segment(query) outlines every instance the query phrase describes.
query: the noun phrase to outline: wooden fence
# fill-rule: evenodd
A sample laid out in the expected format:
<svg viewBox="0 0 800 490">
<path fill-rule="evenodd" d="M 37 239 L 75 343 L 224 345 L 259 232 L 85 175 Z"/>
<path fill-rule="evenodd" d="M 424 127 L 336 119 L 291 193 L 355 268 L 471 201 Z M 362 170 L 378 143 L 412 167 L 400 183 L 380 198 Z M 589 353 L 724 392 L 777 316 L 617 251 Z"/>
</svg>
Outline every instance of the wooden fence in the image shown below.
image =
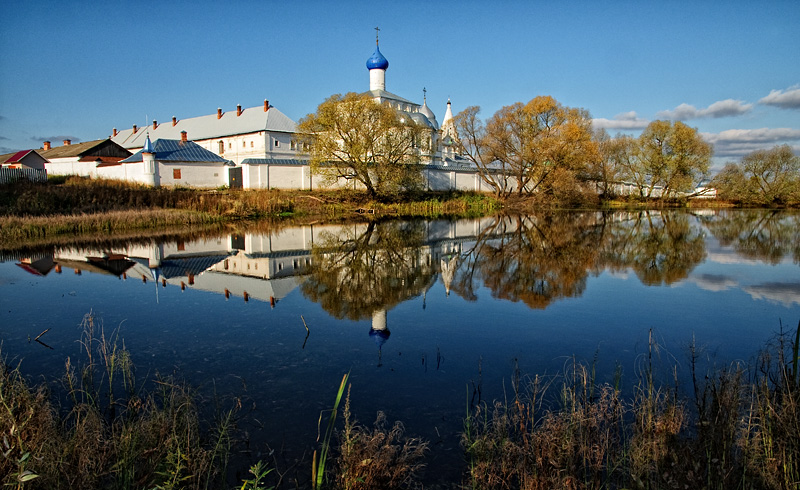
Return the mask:
<svg viewBox="0 0 800 490">
<path fill-rule="evenodd" d="M 0 168 L 0 184 L 6 184 L 15 182 L 21 180 L 27 180 L 35 182 L 47 182 L 47 175 L 46 170 L 28 169 Z"/>
</svg>

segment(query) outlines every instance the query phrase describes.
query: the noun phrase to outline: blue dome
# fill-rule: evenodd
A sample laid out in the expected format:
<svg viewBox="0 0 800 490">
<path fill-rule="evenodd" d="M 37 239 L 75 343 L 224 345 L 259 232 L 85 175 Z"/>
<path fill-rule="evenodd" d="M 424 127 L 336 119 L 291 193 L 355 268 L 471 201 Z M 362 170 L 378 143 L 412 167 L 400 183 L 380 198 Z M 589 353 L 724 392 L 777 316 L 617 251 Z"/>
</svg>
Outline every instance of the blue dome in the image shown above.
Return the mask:
<svg viewBox="0 0 800 490">
<path fill-rule="evenodd" d="M 385 70 L 388 68 L 389 64 L 385 57 L 381 53 L 378 47 L 376 45 L 376 50 L 368 60 L 367 59 L 366 65 L 369 70 L 376 69 L 380 69 Z"/>
</svg>

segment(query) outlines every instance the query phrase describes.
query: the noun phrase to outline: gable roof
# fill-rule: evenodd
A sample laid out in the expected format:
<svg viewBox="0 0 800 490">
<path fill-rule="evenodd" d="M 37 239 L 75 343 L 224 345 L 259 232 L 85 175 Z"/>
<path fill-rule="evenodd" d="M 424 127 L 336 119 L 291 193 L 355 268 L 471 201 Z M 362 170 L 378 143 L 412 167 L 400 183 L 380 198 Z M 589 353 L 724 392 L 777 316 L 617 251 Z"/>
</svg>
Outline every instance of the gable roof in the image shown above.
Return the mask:
<svg viewBox="0 0 800 490">
<path fill-rule="evenodd" d="M 36 152 L 33 150 L 23 150 L 12 154 L 8 154 L 0 156 L 0 163 L 20 163 L 25 156 L 32 152 Z"/>
<path fill-rule="evenodd" d="M 263 105 L 255 107 L 243 109 L 238 117 L 236 111 L 224 112 L 220 118 L 215 114 L 179 120 L 173 125 L 172 120 L 157 125 L 155 129 L 150 125 L 140 128 L 134 133 L 132 128 L 120 131 L 110 139 L 126 148 L 143 148 L 147 132 L 152 139 L 159 138 L 177 140 L 181 139 L 181 132 L 186 131 L 188 138 L 195 141 L 263 131 L 294 133 L 296 129 L 297 123 L 272 106 L 265 112 Z"/>
<path fill-rule="evenodd" d="M 152 144 L 156 161 L 169 162 L 209 162 L 228 163 L 229 161 L 191 141 L 184 142 L 179 140 L 165 139 L 157 139 Z M 119 163 L 134 163 L 143 161 L 142 155 L 143 151 L 141 150 L 130 157 L 123 160 Z"/>
<path fill-rule="evenodd" d="M 60 158 L 72 158 L 77 157 L 81 159 L 88 157 L 100 157 L 99 160 L 118 160 L 130 156 L 130 152 L 107 138 L 97 140 L 54 147 L 48 150 L 38 150 L 39 154 L 43 157 L 49 160 Z"/>
</svg>

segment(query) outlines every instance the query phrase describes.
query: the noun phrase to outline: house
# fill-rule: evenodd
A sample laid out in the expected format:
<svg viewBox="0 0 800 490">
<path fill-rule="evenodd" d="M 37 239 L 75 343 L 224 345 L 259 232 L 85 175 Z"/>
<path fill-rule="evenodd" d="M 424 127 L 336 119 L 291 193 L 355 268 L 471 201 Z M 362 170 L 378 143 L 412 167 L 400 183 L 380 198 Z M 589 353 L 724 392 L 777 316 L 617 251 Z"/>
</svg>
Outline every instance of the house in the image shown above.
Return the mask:
<svg viewBox="0 0 800 490">
<path fill-rule="evenodd" d="M 39 151 L 40 155 L 47 160 L 45 167 L 49 175 L 74 175 L 94 177 L 98 176 L 97 169 L 99 164 L 116 163 L 130 156 L 132 153 L 109 139 L 103 139 L 73 144 L 70 139 L 63 140 L 63 146 L 53 147 L 49 141 L 44 142 L 43 149 Z"/>
<path fill-rule="evenodd" d="M 242 167 L 234 167 L 233 163 L 187 139 L 187 134 L 183 132 L 180 140 L 158 139 L 153 142 L 146 136 L 142 149 L 130 157 L 115 163 L 103 163 L 98 165 L 98 174 L 104 177 L 132 181 L 154 186 L 187 186 L 209 188 L 214 188 L 223 186 L 242 187 Z"/>
<path fill-rule="evenodd" d="M 25 150 L 0 156 L 0 166 L 8 168 L 22 169 L 45 170 L 45 163 L 48 161 L 36 151 L 37 150 Z"/>
<path fill-rule="evenodd" d="M 213 114 L 185 119 L 173 117 L 171 121 L 164 123 L 153 122 L 144 128 L 133 125 L 131 129 L 119 131 L 115 128 L 112 132 L 111 140 L 132 152 L 142 149 L 148 136 L 154 141 L 158 139 L 179 139 L 184 131 L 194 143 L 237 165 L 247 158 L 299 159 L 299 152 L 294 142 L 294 135 L 297 124 L 265 100 L 263 106 L 243 109 L 239 104 L 235 111 L 225 112 L 220 108 Z"/>
</svg>

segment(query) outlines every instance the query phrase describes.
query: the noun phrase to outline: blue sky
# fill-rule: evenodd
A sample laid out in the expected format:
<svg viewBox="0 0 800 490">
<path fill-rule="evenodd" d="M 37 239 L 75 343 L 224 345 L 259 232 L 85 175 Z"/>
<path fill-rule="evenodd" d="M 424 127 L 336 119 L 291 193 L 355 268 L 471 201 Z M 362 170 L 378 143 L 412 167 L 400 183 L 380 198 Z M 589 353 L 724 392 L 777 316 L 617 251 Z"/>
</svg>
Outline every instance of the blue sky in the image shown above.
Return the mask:
<svg viewBox="0 0 800 490">
<path fill-rule="evenodd" d="M 4 26 L 0 34 L 0 152 L 41 147 L 42 141 L 85 141 L 110 136 L 112 129 L 210 114 L 219 107 L 226 111 L 262 105 L 264 99 L 297 121 L 332 94 L 368 90 L 369 78 L 365 63 L 374 50 L 375 26 L 380 26 L 380 48 L 390 64 L 385 78 L 388 91 L 420 103 L 427 88 L 427 101 L 440 123 L 449 97 L 456 112 L 477 104 L 486 119 L 503 106 L 549 94 L 566 106 L 585 108 L 612 135 L 622 130 L 635 133 L 653 119 L 678 119 L 696 128 L 715 146 L 716 166 L 758 148 L 788 143 L 800 154 L 800 3 L 793 1 L 524 2 L 430 1 L 407 2 L 137 1 L 127 2 L 4 0 Z"/>
</svg>

